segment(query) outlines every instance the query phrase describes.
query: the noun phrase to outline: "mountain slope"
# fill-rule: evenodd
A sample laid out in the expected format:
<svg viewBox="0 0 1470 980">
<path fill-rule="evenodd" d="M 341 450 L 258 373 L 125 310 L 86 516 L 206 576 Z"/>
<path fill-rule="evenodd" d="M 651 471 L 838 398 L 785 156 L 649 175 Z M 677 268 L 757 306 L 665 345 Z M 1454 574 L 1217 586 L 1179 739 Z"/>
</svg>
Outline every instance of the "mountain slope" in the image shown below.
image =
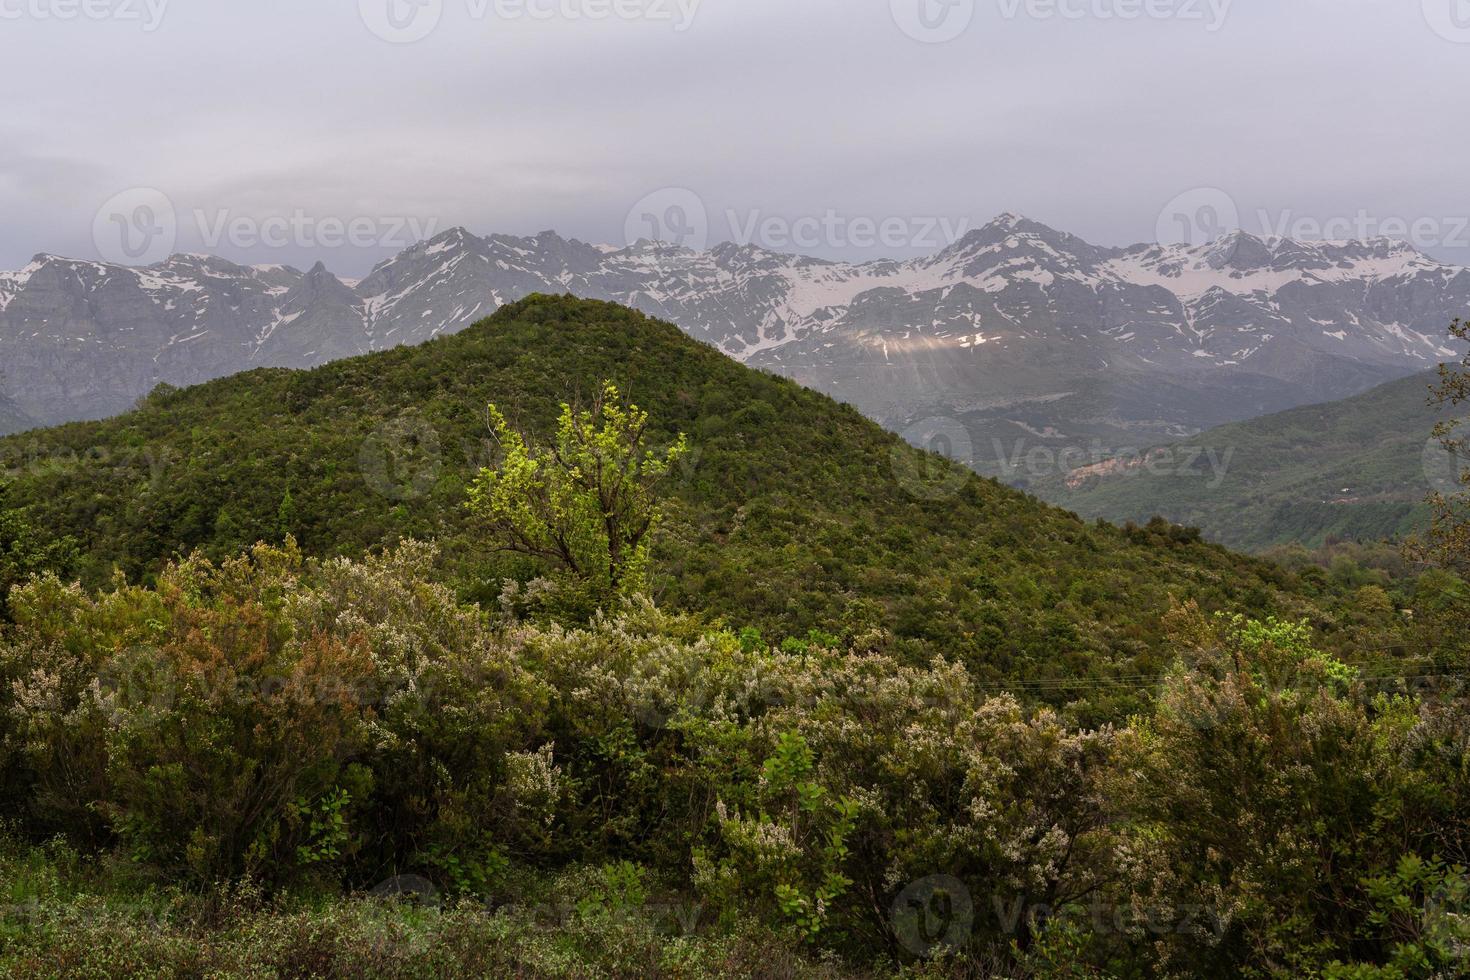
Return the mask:
<svg viewBox="0 0 1470 980">
<path fill-rule="evenodd" d="M 88 578 L 101 578 L 115 564 L 138 576 L 175 551 L 201 547 L 218 554 L 290 532 L 313 554 L 354 553 L 410 534 L 443 540 L 453 573 L 474 596 L 493 602 L 502 576 L 531 571 L 485 554 L 463 512 L 464 488 L 475 467 L 492 458 L 484 406 L 492 400 L 513 419 L 545 433 L 560 401 L 614 378 L 664 427 L 661 437 L 687 432 L 695 452 L 671 487 L 671 514 L 659 551 L 664 603 L 718 614 L 781 636 L 841 624 L 856 635 L 878 625 L 894 631 L 893 648 L 919 660 L 942 651 L 990 678 L 1134 675 L 1155 672 L 1173 656 L 1160 645 L 1159 619 L 1173 596 L 1196 598 L 1207 606 L 1311 616 L 1330 630 L 1334 618 L 1297 593 L 1282 570 L 1158 528 L 1134 534 L 1092 525 L 907 446 L 848 407 L 771 375 L 749 370 L 666 325 L 619 306 L 537 296 L 513 305 L 459 335 L 299 372 L 265 368 L 182 391 L 158 391 L 129 415 L 0 441 L 0 461 L 42 448 L 56 464 L 26 467 L 11 495 L 37 525 L 76 536 L 89 554 Z"/>
<path fill-rule="evenodd" d="M 1264 241 L 1239 233 L 1207 246 L 1142 246 L 1103 250 L 1024 218 L 1004 216 L 918 266 L 929 278 L 863 294 L 794 342 L 762 352 L 751 360 L 852 401 L 885 423 L 936 414 L 958 418 L 981 439 L 1010 437 L 1049 427 L 1072 439 L 1098 438 L 1110 446 L 1185 435 L 1203 428 L 1301 404 L 1306 400 L 1357 392 L 1445 357 L 1444 328 L 1470 301 L 1470 271 L 1443 267 L 1399 242 L 1302 243 L 1285 240 Z"/>
<path fill-rule="evenodd" d="M 1203 529 L 1209 538 L 1240 548 L 1257 549 L 1295 541 L 1315 546 L 1330 536 L 1367 541 L 1400 536 L 1425 526 L 1428 512 L 1424 502 L 1432 487 L 1451 487 L 1454 465 L 1431 438 L 1435 422 L 1449 415 L 1428 405 L 1429 388 L 1438 375 L 1427 373 L 1389 383 L 1347 400 L 1305 407 L 1211 430 L 1183 443 L 1072 471 L 1064 481 L 1053 477 L 1031 483 L 1029 489 L 1085 516 L 1142 522 L 1155 515 Z M 1217 465 L 1228 460 L 1223 477 Z"/>
<path fill-rule="evenodd" d="M 14 401 L 2 392 L 0 392 L 0 435 L 6 435 L 24 430 L 33 427 L 35 423 L 24 413 Z"/>
<path fill-rule="evenodd" d="M 1022 217 L 1004 215 L 934 255 L 909 261 L 833 262 L 727 243 L 701 252 L 644 241 L 626 247 L 594 246 L 548 232 L 521 238 L 452 229 L 383 263 L 358 284 L 345 283 L 323 268 L 243 267 L 211 257 L 178 256 L 143 270 L 41 255 L 23 270 L 0 275 L 0 355 L 18 380 L 13 394 L 29 414 L 46 422 L 101 417 L 124 410 L 160 381 L 184 386 L 258 366 L 305 367 L 458 331 L 503 305 L 539 291 L 616 301 L 665 319 L 739 360 L 776 371 L 847 401 L 894 430 L 928 414 L 955 417 L 997 438 L 1042 427 L 1119 446 L 1171 439 L 1229 421 L 1349 393 L 1431 366 L 1446 355 L 1444 325 L 1470 307 L 1470 271 L 1441 265 L 1398 242 L 1304 243 L 1238 234 L 1203 247 L 1142 245 L 1126 249 L 1101 248 Z"/>
</svg>

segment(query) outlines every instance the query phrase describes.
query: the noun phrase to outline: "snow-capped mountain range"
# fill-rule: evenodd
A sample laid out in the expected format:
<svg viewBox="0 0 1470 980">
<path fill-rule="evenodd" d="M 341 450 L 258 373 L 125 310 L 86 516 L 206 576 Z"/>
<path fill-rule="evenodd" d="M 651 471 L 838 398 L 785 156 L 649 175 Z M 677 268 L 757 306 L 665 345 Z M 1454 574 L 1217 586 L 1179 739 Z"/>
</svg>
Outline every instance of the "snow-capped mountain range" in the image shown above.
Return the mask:
<svg viewBox="0 0 1470 980">
<path fill-rule="evenodd" d="M 1443 265 L 1400 242 L 1309 243 L 1236 234 L 1207 245 L 1104 248 L 1015 215 L 1004 215 L 932 256 L 907 261 L 835 262 L 726 243 L 702 252 L 645 241 L 626 247 L 591 245 L 548 232 L 526 238 L 451 230 L 383 262 L 361 281 L 340 280 L 320 264 L 305 272 L 282 266 L 241 266 L 213 256 L 179 255 L 144 269 L 40 255 L 18 272 L 0 274 L 0 388 L 30 420 L 51 423 L 123 412 L 160 381 L 183 386 L 258 366 L 304 367 L 457 331 L 531 292 L 562 292 L 620 302 L 673 322 L 739 360 L 783 373 L 849 401 L 895 428 L 923 414 L 976 418 L 1041 437 L 1172 435 L 1297 404 L 1354 394 L 1380 381 L 1424 369 L 1454 354 L 1446 345 L 1448 322 L 1470 311 L 1470 270 Z"/>
</svg>

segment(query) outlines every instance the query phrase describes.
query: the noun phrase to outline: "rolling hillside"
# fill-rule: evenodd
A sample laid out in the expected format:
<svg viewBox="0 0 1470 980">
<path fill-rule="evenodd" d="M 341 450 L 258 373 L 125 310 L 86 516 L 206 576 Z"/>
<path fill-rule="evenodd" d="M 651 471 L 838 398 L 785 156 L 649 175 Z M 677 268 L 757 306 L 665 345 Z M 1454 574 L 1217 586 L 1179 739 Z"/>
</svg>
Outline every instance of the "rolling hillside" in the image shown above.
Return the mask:
<svg viewBox="0 0 1470 980">
<path fill-rule="evenodd" d="M 839 626 L 854 635 L 883 626 L 897 652 L 917 660 L 941 651 L 993 679 L 1126 675 L 1155 672 L 1173 656 L 1159 648 L 1159 619 L 1173 596 L 1243 611 L 1311 615 L 1330 630 L 1334 619 L 1291 590 L 1291 578 L 1278 569 L 1160 527 L 1131 533 L 1090 523 L 912 449 L 855 411 L 788 381 L 741 366 L 665 324 L 612 304 L 539 296 L 516 303 L 459 335 L 306 370 L 262 369 L 181 391 L 160 389 L 128 415 L 0 439 L 0 463 L 18 473 L 11 495 L 38 525 L 77 537 L 86 553 L 85 578 L 99 582 L 115 568 L 145 577 L 168 555 L 197 548 L 222 556 L 255 541 L 292 534 L 314 555 L 352 554 L 411 535 L 441 539 L 451 575 L 467 594 L 492 603 L 505 575 L 527 577 L 534 571 L 483 553 L 461 507 L 468 477 L 492 457 L 484 406 L 492 401 L 532 430 L 546 431 L 562 400 L 614 378 L 672 435 L 685 431 L 694 446 L 693 460 L 679 472 L 659 555 L 663 604 L 709 612 L 779 637 Z"/>
<path fill-rule="evenodd" d="M 1084 516 L 1141 523 L 1158 514 L 1173 522 L 1201 528 L 1208 538 L 1240 549 L 1260 549 L 1296 541 L 1312 547 L 1330 538 L 1373 540 L 1401 537 L 1428 524 L 1426 497 L 1434 486 L 1444 491 L 1452 482 L 1453 464 L 1430 437 L 1437 420 L 1447 415 L 1429 406 L 1429 389 L 1437 375 L 1427 373 L 1392 382 L 1343 401 L 1305 407 L 1217 428 L 1178 444 L 1146 451 L 1116 462 L 1073 470 L 1065 479 L 1053 477 L 1033 483 L 1029 489 Z"/>
<path fill-rule="evenodd" d="M 606 303 L 536 295 L 453 337 L 304 371 L 268 368 L 182 391 L 159 388 L 127 416 L 0 440 L 19 481 L 3 491 L 12 525 L 77 536 L 93 583 L 117 566 L 153 581 L 76 590 L 44 578 L 10 592 L 11 621 L 0 626 L 0 856 L 15 905 L 0 952 L 4 976 L 191 976 L 232 963 L 268 963 L 229 975 L 734 977 L 1237 976 L 1248 973 L 1263 933 L 1357 957 L 1374 883 L 1410 858 L 1463 850 L 1464 727 L 1420 681 L 1462 670 L 1456 582 L 1446 575 L 1422 593 L 1285 571 L 1161 522 L 1131 531 L 1083 520 L 905 444 L 846 405 L 745 366 L 636 311 Z M 656 567 L 657 605 L 636 602 L 605 617 L 567 606 L 520 615 L 529 587 L 487 615 L 507 574 L 527 581 L 536 569 L 493 559 L 462 507 L 467 477 L 485 460 L 488 400 L 542 440 L 563 398 L 586 392 L 613 377 L 663 424 L 653 443 L 686 432 L 694 452 L 670 485 Z M 1157 932 L 1115 928 L 1049 946 L 1049 920 L 1021 943 L 1003 908 L 1140 909 L 1160 900 L 1161 886 L 1179 925 Z M 956 909 L 966 923 L 942 962 L 907 968 L 932 950 L 909 909 Z M 243 544 L 290 534 L 330 563 L 305 562 L 297 549 Z M 159 564 L 159 557 L 194 545 L 226 560 Z M 360 555 L 405 534 L 439 537 L 443 551 L 417 544 Z M 1320 896 L 1340 881 L 1358 889 L 1325 910 Z"/>
</svg>

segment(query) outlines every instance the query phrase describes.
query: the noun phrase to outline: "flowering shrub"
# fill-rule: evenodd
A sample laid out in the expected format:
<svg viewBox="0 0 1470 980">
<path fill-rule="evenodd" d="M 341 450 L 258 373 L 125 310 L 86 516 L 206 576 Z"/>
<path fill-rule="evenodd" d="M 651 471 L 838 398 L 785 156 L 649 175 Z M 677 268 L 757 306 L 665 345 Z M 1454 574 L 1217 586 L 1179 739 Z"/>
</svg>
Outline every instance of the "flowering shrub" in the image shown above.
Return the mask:
<svg viewBox="0 0 1470 980">
<path fill-rule="evenodd" d="M 16 634 L 0 654 L 9 687 L 4 741 L 7 781 L 31 789 L 28 815 L 38 830 L 65 830 L 95 840 L 111 835 L 134 861 L 205 882 L 242 875 L 285 881 L 307 869 L 317 873 L 425 857 L 427 863 L 482 862 L 490 851 L 482 829 L 497 824 L 503 842 L 540 841 L 557 791 L 549 755 L 516 756 L 537 726 L 538 689 L 475 610 L 460 608 L 448 591 L 420 579 L 433 550 L 412 545 L 359 564 L 337 561 L 309 570 L 294 547 L 258 549 L 217 566 L 197 557 L 168 567 L 155 590 L 121 587 L 94 597 L 47 578 L 15 591 Z"/>
<path fill-rule="evenodd" d="M 356 562 L 338 558 L 315 568 L 311 586 L 290 595 L 284 611 L 295 632 L 361 642 L 371 661 L 362 690 L 362 759 L 373 775 L 371 792 L 357 826 L 367 843 L 358 873 L 369 885 L 413 865 L 440 871 L 454 890 L 485 893 L 510 852 L 526 858 L 542 854 L 551 845 L 551 814 L 563 791 L 551 741 L 540 739 L 549 692 L 521 663 L 522 634 L 496 630 L 480 610 L 459 604 L 450 590 L 431 581 L 437 551 L 430 545 L 409 541 L 391 552 Z"/>
<path fill-rule="evenodd" d="M 35 840 L 65 834 L 81 856 L 115 851 L 136 867 L 199 888 L 232 880 L 273 895 L 304 879 L 362 889 L 411 874 L 451 901 L 510 901 L 527 875 L 564 882 L 556 929 L 673 928 L 682 933 L 758 929 L 865 964 L 901 965 L 925 976 L 1233 975 L 1245 972 L 1385 976 L 1448 968 L 1463 946 L 1469 715 L 1462 699 L 1368 689 L 1358 671 L 1318 651 L 1302 624 L 1205 616 L 1185 605 L 1168 616 L 1179 659 L 1157 689 L 1154 709 L 1123 727 L 1086 728 L 1067 715 L 988 690 L 963 664 L 940 658 L 920 667 L 895 658 L 881 628 L 809 634 L 799 643 L 768 643 L 758 631 L 664 611 L 637 597 L 572 629 L 527 614 L 557 587 L 509 588 L 495 611 L 465 604 L 440 583 L 434 547 L 412 542 L 361 560 L 306 561 L 290 543 L 214 564 L 197 556 L 167 566 L 152 588 L 119 583 L 96 594 L 45 576 L 16 589 L 0 647 L 0 772 L 9 820 Z"/>
<path fill-rule="evenodd" d="M 695 851 L 696 882 L 702 891 L 731 910 L 774 904 L 782 918 L 807 937 L 815 937 L 827 925 L 829 908 L 853 883 L 842 873 L 850 852 L 846 841 L 852 831 L 858 807 L 853 800 L 833 797 L 826 788 L 813 780 L 816 758 L 801 735 L 789 732 L 778 739 L 773 755 L 764 762 L 756 794 L 761 809 L 752 814 L 731 813 L 722 801 L 716 806 L 722 856 L 717 863 L 705 851 Z"/>
</svg>

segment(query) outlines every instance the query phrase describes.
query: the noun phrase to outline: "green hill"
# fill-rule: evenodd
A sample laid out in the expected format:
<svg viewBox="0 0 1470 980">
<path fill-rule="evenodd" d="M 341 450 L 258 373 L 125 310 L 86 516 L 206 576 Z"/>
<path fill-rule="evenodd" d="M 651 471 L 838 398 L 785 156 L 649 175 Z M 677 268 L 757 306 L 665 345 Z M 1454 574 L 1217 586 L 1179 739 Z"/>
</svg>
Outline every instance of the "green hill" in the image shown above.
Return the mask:
<svg viewBox="0 0 1470 980">
<path fill-rule="evenodd" d="M 1172 657 L 1160 648 L 1158 621 L 1173 596 L 1243 612 L 1312 615 L 1330 629 L 1334 618 L 1311 604 L 1282 570 L 1159 526 L 1134 532 L 1093 524 L 910 448 L 850 408 L 785 380 L 743 367 L 670 326 L 613 304 L 532 296 L 459 335 L 303 371 L 262 369 L 185 390 L 156 390 L 137 410 L 108 421 L 75 424 L 0 440 L 0 463 L 15 474 L 11 497 L 39 527 L 76 537 L 84 552 L 83 579 L 99 583 L 116 569 L 146 579 L 167 556 L 197 548 L 222 558 L 257 540 L 294 535 L 309 554 L 351 555 L 410 536 L 438 538 L 445 546 L 447 574 L 471 599 L 494 603 L 504 576 L 528 578 L 535 570 L 483 552 L 462 508 L 467 480 L 494 456 L 485 411 L 491 401 L 532 431 L 547 431 L 563 400 L 592 392 L 601 378 L 616 380 L 663 427 L 662 438 L 687 433 L 694 451 L 673 486 L 670 516 L 658 547 L 661 604 L 707 612 L 776 639 L 840 627 L 851 636 L 886 628 L 894 651 L 914 661 L 942 652 L 992 681 L 1156 674 Z"/>
<path fill-rule="evenodd" d="M 1319 976 L 1332 961 L 1450 969 L 1468 936 L 1451 917 L 1413 918 L 1426 899 L 1463 894 L 1463 872 L 1440 861 L 1466 852 L 1463 583 L 1441 572 L 1408 583 L 1311 567 L 1296 575 L 1161 521 L 1130 530 L 1088 522 L 909 446 L 830 398 L 739 365 L 666 325 L 615 305 L 535 296 L 454 337 L 303 372 L 261 370 L 184 391 L 158 390 L 126 417 L 0 439 L 0 577 L 25 578 L 0 611 L 0 871 L 7 883 L 0 976 L 200 976 L 415 976 L 638 977 Z M 694 451 L 668 487 L 653 597 L 596 617 L 574 601 L 537 608 L 501 585 L 537 570 L 488 553 L 463 504 L 469 478 L 487 459 L 491 400 L 544 447 L 561 399 L 588 394 L 613 379 L 663 426 L 653 444 L 685 433 Z M 75 536 L 84 579 L 97 584 L 116 569 L 151 582 L 78 588 L 28 569 L 70 567 L 72 546 L 45 533 Z M 410 535 L 438 538 L 328 562 L 296 548 L 243 543 L 290 534 L 317 556 L 361 552 Z M 196 546 L 224 560 L 163 560 Z"/>
<path fill-rule="evenodd" d="M 1316 547 L 1330 538 L 1365 541 L 1398 538 L 1428 525 L 1426 498 L 1433 484 L 1447 483 L 1453 467 L 1431 438 L 1436 422 L 1447 415 L 1429 406 L 1429 389 L 1437 375 L 1428 373 L 1385 384 L 1361 395 L 1333 403 L 1309 406 L 1220 427 L 1182 442 L 1122 458 L 1117 466 L 1088 467 L 1033 483 L 1028 489 L 1079 514 L 1121 522 L 1143 522 L 1158 514 L 1171 522 L 1201 528 L 1208 538 L 1236 548 L 1257 550 L 1294 542 Z"/>
</svg>

